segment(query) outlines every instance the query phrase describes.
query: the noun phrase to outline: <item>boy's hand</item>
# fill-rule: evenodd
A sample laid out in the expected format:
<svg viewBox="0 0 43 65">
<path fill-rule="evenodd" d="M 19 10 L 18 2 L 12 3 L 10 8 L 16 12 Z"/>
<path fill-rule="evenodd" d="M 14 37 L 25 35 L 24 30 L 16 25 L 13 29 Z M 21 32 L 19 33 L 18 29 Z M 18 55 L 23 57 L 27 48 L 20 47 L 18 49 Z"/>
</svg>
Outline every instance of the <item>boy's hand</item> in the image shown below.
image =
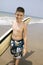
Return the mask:
<svg viewBox="0 0 43 65">
<path fill-rule="evenodd" d="M 25 48 L 23 51 L 23 56 L 25 56 L 27 52 L 27 50 Z"/>
</svg>

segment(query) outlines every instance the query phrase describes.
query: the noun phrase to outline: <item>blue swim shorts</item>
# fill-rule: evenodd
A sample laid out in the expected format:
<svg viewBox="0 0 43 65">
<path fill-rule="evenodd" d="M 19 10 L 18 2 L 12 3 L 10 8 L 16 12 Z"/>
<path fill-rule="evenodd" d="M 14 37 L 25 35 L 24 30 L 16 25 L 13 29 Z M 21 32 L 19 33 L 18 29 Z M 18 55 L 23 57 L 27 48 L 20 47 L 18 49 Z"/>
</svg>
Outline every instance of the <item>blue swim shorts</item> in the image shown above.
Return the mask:
<svg viewBox="0 0 43 65">
<path fill-rule="evenodd" d="M 20 58 L 21 58 L 22 55 L 23 57 L 23 49 L 24 43 L 23 39 L 19 40 L 15 40 L 11 39 L 10 48 L 11 46 L 10 50 L 11 54 L 15 56 L 13 57 Z"/>
</svg>

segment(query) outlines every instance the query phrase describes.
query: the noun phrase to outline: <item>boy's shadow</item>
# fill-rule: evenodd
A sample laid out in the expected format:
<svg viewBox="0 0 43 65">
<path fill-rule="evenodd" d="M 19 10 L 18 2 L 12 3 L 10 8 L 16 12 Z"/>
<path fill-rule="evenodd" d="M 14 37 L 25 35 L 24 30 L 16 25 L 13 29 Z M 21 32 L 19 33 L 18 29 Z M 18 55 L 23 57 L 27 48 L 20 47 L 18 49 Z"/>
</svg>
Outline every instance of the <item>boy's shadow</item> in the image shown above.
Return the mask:
<svg viewBox="0 0 43 65">
<path fill-rule="evenodd" d="M 21 58 L 19 65 L 32 65 L 32 62 L 28 60 L 25 59 L 27 58 L 33 54 L 35 52 L 33 51 L 29 51 L 31 52 L 27 52 L 25 56 Z"/>
<path fill-rule="evenodd" d="M 33 51 L 29 51 L 31 52 L 27 52 L 25 56 L 20 59 L 19 65 L 32 65 L 32 62 L 28 60 L 25 59 L 27 58 L 33 54 L 35 52 Z M 12 60 L 5 65 L 14 65 L 12 63 L 14 62 Z"/>
<path fill-rule="evenodd" d="M 19 65 L 32 65 L 32 62 L 30 61 L 24 60 L 26 59 L 21 59 L 19 63 Z"/>
</svg>

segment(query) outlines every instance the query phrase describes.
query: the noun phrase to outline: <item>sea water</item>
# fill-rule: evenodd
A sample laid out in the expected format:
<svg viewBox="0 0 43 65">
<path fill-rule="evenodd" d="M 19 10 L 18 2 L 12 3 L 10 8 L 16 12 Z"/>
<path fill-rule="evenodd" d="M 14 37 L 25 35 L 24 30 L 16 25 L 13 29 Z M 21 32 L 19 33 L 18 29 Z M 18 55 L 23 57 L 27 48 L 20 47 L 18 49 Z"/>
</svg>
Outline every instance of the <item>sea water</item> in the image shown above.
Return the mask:
<svg viewBox="0 0 43 65">
<path fill-rule="evenodd" d="M 0 25 L 12 25 L 12 22 L 15 21 L 15 17 L 14 13 L 2 12 L 0 12 Z M 29 23 L 29 24 L 42 23 L 43 23 L 43 19 L 35 17 L 30 17 L 31 19 Z M 24 18 L 28 17 L 30 16 L 25 15 Z"/>
</svg>

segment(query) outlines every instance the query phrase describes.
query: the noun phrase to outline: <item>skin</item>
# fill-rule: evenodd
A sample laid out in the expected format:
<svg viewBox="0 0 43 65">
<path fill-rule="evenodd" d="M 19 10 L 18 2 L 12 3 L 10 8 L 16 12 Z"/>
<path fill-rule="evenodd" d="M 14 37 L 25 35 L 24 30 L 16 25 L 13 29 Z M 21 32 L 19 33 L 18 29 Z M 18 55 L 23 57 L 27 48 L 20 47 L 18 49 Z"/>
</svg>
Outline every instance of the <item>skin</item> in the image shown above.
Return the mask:
<svg viewBox="0 0 43 65">
<path fill-rule="evenodd" d="M 15 14 L 16 20 L 13 24 L 12 26 L 13 30 L 12 39 L 15 40 L 19 40 L 24 39 L 24 54 L 22 55 L 25 55 L 27 51 L 27 47 L 26 49 L 27 45 L 27 27 L 26 23 L 25 23 L 22 21 L 24 17 L 24 13 L 22 12 L 17 11 Z M 16 59 L 16 65 L 18 65 L 19 61 L 19 59 Z M 23 33 L 23 37 L 22 35 Z"/>
</svg>

